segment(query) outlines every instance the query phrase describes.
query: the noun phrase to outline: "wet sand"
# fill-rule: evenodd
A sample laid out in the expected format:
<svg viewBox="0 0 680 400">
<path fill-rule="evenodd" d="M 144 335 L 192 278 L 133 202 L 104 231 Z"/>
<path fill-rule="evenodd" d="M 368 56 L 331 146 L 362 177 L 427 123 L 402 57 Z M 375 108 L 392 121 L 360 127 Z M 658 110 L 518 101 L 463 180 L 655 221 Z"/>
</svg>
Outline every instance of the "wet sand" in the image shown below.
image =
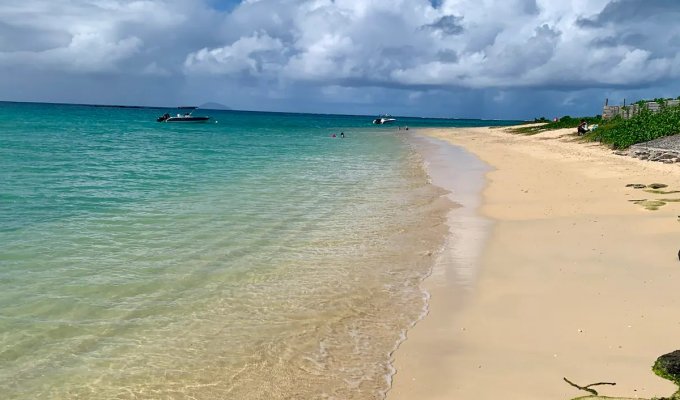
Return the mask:
<svg viewBox="0 0 680 400">
<path fill-rule="evenodd" d="M 589 394 L 564 383 L 563 376 L 581 385 L 604 381 L 615 382 L 616 386 L 596 386 L 600 395 L 648 398 L 672 394 L 676 386 L 652 374 L 651 365 L 658 356 L 680 348 L 680 263 L 677 256 L 680 245 L 680 202 L 669 202 L 653 212 L 629 200 L 662 199 L 680 200 L 680 193 L 661 194 L 625 187 L 631 183 L 665 183 L 667 191 L 680 190 L 680 166 L 649 162 L 616 155 L 601 145 L 581 142 L 571 129 L 548 132 L 530 136 L 511 134 L 499 128 L 422 130 L 418 133 L 462 147 L 491 166 L 479 205 L 472 203 L 462 207 L 490 221 L 488 236 L 482 233 L 472 240 L 459 240 L 461 226 L 452 226 L 448 242 L 424 287 L 431 295 L 428 315 L 408 332 L 408 337 L 395 354 L 396 375 L 387 399 L 568 399 Z M 462 253 L 475 255 L 461 260 L 449 255 Z M 460 281 L 461 271 L 470 279 Z"/>
</svg>

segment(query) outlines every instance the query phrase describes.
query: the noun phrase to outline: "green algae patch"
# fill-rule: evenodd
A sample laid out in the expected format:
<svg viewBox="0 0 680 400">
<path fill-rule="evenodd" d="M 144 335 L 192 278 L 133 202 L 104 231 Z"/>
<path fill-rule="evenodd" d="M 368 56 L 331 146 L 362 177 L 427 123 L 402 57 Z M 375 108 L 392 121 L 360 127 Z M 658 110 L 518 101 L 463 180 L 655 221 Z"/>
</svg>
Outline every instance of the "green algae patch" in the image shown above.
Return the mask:
<svg viewBox="0 0 680 400">
<path fill-rule="evenodd" d="M 648 186 L 652 189 L 659 189 L 666 188 L 668 185 L 660 183 L 653 183 L 649 185 Z"/>
<path fill-rule="evenodd" d="M 639 183 L 631 183 L 626 185 L 626 187 L 637 189 L 644 189 L 645 192 L 655 194 L 669 194 L 680 193 L 680 190 L 660 190 L 668 187 L 668 185 L 660 183 L 652 183 L 648 185 Z"/>
<path fill-rule="evenodd" d="M 631 202 L 637 205 L 639 205 L 643 207 L 648 210 L 653 211 L 658 210 L 658 209 L 666 204 L 666 202 L 661 200 L 649 200 L 646 199 L 642 200 L 628 200 Z"/>
<path fill-rule="evenodd" d="M 657 358 L 652 368 L 653 372 L 660 377 L 671 381 L 680 387 L 680 350 L 677 350 L 670 353 L 665 354 Z M 680 391 L 673 396 L 676 397 Z"/>
<path fill-rule="evenodd" d="M 656 194 L 671 194 L 680 193 L 680 191 L 678 190 L 671 190 L 667 191 L 656 189 L 645 189 L 644 191 L 649 193 Z"/>
<path fill-rule="evenodd" d="M 645 400 L 645 399 L 638 397 L 633 398 L 631 397 L 618 397 L 598 396 L 581 396 L 583 397 L 578 397 L 571 400 L 583 400 L 587 399 L 604 400 Z M 664 400 L 662 399 L 651 399 L 654 400 Z"/>
</svg>

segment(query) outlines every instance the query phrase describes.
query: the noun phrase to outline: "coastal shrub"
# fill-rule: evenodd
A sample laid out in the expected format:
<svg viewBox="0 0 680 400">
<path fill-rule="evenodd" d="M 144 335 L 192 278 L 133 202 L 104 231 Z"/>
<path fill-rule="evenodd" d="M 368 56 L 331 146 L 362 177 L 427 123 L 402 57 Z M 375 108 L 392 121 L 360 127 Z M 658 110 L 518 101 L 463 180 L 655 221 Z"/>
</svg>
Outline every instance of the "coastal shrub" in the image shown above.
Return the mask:
<svg viewBox="0 0 680 400">
<path fill-rule="evenodd" d="M 637 115 L 627 120 L 617 117 L 600 125 L 599 128 L 588 135 L 588 139 L 592 140 L 596 140 L 609 145 L 616 149 L 624 149 L 634 144 L 649 141 L 661 137 L 680 133 L 680 106 L 664 106 L 660 111 L 655 113 L 644 107 L 641 110 Z"/>
<path fill-rule="evenodd" d="M 564 116 L 557 121 L 546 121 L 545 123 L 511 129 L 510 132 L 531 135 L 546 131 L 573 127 L 575 131 L 582 118 L 591 126 L 598 124 L 598 128 L 585 136 L 585 140 L 598 141 L 609 145 L 615 149 L 625 149 L 634 144 L 648 141 L 665 136 L 680 134 L 680 106 L 669 106 L 666 100 L 658 98 L 653 100 L 662 105 L 658 112 L 652 112 L 646 106 L 646 101 L 637 102 L 642 106 L 638 114 L 629 119 L 624 119 L 619 116 L 609 120 L 603 120 L 600 115 L 592 117 L 578 117 Z M 543 122 L 541 117 L 537 122 Z"/>
<path fill-rule="evenodd" d="M 567 115 L 562 117 L 557 121 L 545 121 L 546 123 L 539 125 L 530 126 L 511 129 L 510 131 L 514 133 L 529 134 L 529 135 L 551 130 L 570 128 L 576 128 L 579 124 L 581 119 L 584 119 L 590 125 L 602 123 L 601 114 L 594 117 L 572 117 Z M 539 120 L 534 122 L 544 122 Z"/>
</svg>

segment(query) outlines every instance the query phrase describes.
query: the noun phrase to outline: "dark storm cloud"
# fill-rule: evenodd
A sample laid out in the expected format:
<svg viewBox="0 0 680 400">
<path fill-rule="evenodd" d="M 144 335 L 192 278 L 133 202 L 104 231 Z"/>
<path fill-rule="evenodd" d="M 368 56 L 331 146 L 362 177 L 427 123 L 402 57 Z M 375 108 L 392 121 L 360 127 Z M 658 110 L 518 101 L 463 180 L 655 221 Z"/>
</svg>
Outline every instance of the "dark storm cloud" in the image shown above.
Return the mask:
<svg viewBox="0 0 680 400">
<path fill-rule="evenodd" d="M 597 37 L 590 43 L 595 47 L 602 47 L 629 46 L 639 48 L 645 45 L 649 39 L 647 36 L 641 33 L 624 33 L 617 36 Z"/>
<path fill-rule="evenodd" d="M 456 63 L 459 59 L 459 57 L 456 51 L 444 49 L 445 50 L 440 50 L 437 54 L 437 60 L 442 62 L 449 63 Z"/>
<path fill-rule="evenodd" d="M 680 2 L 664 0 L 621 0 L 609 2 L 601 11 L 592 17 L 577 19 L 577 25 L 594 34 L 589 47 L 597 51 L 607 49 L 624 49 L 631 54 L 637 52 L 638 56 L 645 54 L 650 63 L 654 62 L 659 68 L 664 63 L 669 78 L 677 76 L 677 64 L 676 57 L 678 48 L 671 39 L 680 33 L 680 27 L 676 21 L 680 20 Z"/>
<path fill-rule="evenodd" d="M 590 18 L 579 18 L 576 23 L 582 27 L 592 28 L 601 27 L 608 24 L 624 24 L 628 22 L 639 22 L 648 19 L 652 19 L 661 18 L 666 19 L 671 18 L 677 21 L 680 16 L 680 3 L 676 0 L 613 0 L 605 6 L 601 12 Z"/>
<path fill-rule="evenodd" d="M 442 17 L 437 21 L 431 24 L 425 25 L 422 28 L 436 30 L 441 32 L 447 35 L 457 35 L 462 33 L 465 30 L 460 22 L 464 19 L 458 16 L 452 15 L 447 15 Z"/>
<path fill-rule="evenodd" d="M 0 21 L 0 52 L 30 51 L 42 51 L 67 45 L 71 39 L 71 35 L 57 30 L 46 30 L 38 28 L 21 26 L 22 25 L 14 25 L 9 22 Z M 25 38 L 32 38 L 26 41 Z"/>
<path fill-rule="evenodd" d="M 438 8 L 442 5 L 443 1 L 444 0 L 430 0 L 430 4 L 431 4 L 433 8 Z"/>
<path fill-rule="evenodd" d="M 534 15 L 540 14 L 540 10 L 536 1 L 537 0 L 524 0 L 521 4 L 522 9 L 525 14 Z"/>
</svg>

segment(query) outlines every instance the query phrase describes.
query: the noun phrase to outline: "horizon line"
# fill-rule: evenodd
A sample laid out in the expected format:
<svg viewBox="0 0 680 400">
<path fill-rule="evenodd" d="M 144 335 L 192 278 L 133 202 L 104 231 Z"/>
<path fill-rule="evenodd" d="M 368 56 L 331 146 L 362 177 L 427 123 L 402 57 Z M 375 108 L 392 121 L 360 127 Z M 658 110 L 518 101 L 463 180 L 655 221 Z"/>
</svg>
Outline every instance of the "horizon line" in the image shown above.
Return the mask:
<svg viewBox="0 0 680 400">
<path fill-rule="evenodd" d="M 155 106 L 133 105 L 106 104 L 88 103 L 71 103 L 63 102 L 31 101 L 0 100 L 0 103 L 31 104 L 41 104 L 71 106 L 79 106 L 101 108 L 116 108 L 139 109 L 176 109 L 186 106 Z M 373 117 L 376 115 L 368 114 L 346 114 L 303 112 L 278 111 L 243 110 L 227 108 L 228 109 L 216 109 L 197 107 L 204 110 L 219 111 L 247 112 L 254 113 L 292 114 L 344 116 L 351 117 Z M 491 118 L 487 119 L 481 118 L 441 117 L 414 116 L 402 115 L 395 115 L 395 117 L 404 118 L 425 119 L 448 120 L 466 120 L 489 121 L 530 121 L 526 119 L 513 119 Z M 208 102 L 204 104 L 215 103 L 216 102 Z"/>
</svg>

